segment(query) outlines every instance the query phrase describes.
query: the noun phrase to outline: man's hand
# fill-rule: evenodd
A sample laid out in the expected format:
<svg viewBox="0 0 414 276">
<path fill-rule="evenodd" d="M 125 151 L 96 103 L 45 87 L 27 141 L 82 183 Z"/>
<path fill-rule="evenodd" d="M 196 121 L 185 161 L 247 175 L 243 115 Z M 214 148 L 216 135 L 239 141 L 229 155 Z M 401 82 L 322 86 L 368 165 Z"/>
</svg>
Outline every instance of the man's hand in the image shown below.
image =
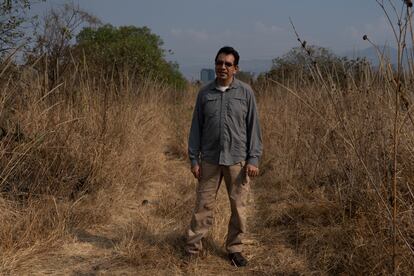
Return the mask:
<svg viewBox="0 0 414 276">
<path fill-rule="evenodd" d="M 196 165 L 192 167 L 191 166 L 191 171 L 195 178 L 196 178 L 200 180 L 201 176 L 201 168 L 198 164 Z"/>
<path fill-rule="evenodd" d="M 247 164 L 245 168 L 246 170 L 247 175 L 250 177 L 255 177 L 259 175 L 259 168 L 253 165 L 249 164 Z"/>
</svg>

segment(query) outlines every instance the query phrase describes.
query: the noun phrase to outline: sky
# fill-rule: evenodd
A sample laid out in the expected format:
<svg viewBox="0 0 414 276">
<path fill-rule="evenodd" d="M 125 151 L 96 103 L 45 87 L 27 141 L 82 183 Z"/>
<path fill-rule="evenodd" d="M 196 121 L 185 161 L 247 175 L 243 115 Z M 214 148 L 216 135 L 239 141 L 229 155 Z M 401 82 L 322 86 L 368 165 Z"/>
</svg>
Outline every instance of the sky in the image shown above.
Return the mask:
<svg viewBox="0 0 414 276">
<path fill-rule="evenodd" d="M 390 27 L 383 12 L 375 0 L 230 0 L 224 1 L 212 0 L 75 0 L 71 1 L 99 18 L 105 23 L 109 23 L 115 26 L 127 25 L 146 26 L 163 39 L 165 50 L 172 50 L 172 54 L 167 54 L 167 59 L 178 62 L 181 68 L 187 68 L 211 64 L 218 49 L 225 45 L 231 45 L 239 51 L 242 60 L 269 60 L 287 53 L 291 48 L 299 45 L 289 19 L 291 18 L 301 38 L 311 44 L 322 46 L 330 49 L 335 53 L 339 54 L 349 51 L 357 51 L 371 46 L 361 38 L 366 33 L 372 41 L 380 45 L 386 44 L 391 45 L 395 44 Z M 60 0 L 48 0 L 36 9 L 39 13 L 43 13 L 52 6 L 58 6 L 66 1 Z M 395 1 L 399 5 L 402 1 Z"/>
</svg>

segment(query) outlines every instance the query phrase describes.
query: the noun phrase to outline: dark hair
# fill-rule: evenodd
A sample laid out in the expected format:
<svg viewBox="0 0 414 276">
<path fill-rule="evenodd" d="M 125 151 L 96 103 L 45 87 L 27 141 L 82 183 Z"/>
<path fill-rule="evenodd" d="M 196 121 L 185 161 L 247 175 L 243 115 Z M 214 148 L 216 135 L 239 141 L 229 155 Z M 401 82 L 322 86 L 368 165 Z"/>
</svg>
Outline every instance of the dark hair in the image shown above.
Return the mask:
<svg viewBox="0 0 414 276">
<path fill-rule="evenodd" d="M 215 58 L 215 61 L 217 61 L 219 55 L 223 53 L 227 55 L 233 55 L 235 60 L 234 61 L 234 65 L 238 65 L 239 61 L 239 54 L 233 47 L 227 46 L 223 46 L 218 52 Z"/>
</svg>

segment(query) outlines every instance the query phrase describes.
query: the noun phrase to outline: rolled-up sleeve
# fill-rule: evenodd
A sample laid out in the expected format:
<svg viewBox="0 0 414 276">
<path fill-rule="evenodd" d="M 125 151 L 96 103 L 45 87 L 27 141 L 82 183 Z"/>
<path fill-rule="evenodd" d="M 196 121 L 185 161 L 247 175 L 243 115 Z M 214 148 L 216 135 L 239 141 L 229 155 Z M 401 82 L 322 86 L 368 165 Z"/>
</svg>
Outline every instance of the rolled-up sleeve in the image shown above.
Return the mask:
<svg viewBox="0 0 414 276">
<path fill-rule="evenodd" d="M 258 167 L 259 159 L 262 154 L 262 140 L 260 127 L 258 114 L 256 102 L 255 97 L 252 91 L 251 91 L 249 99 L 248 111 L 246 119 L 247 133 L 247 163 Z"/>
<path fill-rule="evenodd" d="M 196 166 L 199 162 L 200 157 L 201 141 L 202 129 L 203 115 L 201 103 L 201 100 L 200 93 L 197 98 L 195 107 L 193 113 L 192 121 L 190 131 L 188 145 L 188 152 L 189 158 L 191 162 L 191 166 Z"/>
</svg>

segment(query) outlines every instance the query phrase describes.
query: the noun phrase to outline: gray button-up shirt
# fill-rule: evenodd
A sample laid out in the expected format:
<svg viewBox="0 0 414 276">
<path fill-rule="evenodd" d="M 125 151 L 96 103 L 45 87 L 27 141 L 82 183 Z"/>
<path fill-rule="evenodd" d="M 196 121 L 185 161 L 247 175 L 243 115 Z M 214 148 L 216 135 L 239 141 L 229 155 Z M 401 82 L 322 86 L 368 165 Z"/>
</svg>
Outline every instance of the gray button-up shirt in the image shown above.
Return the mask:
<svg viewBox="0 0 414 276">
<path fill-rule="evenodd" d="M 233 165 L 242 161 L 247 161 L 247 163 L 258 166 L 258 162 L 262 152 L 262 142 L 257 109 L 254 94 L 250 86 L 240 80 L 234 79 L 228 89 L 224 92 L 217 89 L 215 80 L 201 89 L 198 94 L 194 110 L 190 132 L 188 149 L 189 157 L 193 166 L 203 160 L 213 164 L 228 165 Z"/>
</svg>

